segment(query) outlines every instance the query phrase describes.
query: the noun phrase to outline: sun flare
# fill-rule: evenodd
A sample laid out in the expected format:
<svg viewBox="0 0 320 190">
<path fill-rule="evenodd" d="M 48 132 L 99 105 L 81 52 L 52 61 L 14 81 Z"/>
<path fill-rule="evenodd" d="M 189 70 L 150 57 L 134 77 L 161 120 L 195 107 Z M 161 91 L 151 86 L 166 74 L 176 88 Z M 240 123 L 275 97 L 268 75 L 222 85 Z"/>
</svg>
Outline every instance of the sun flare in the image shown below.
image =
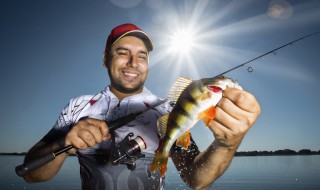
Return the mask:
<svg viewBox="0 0 320 190">
<path fill-rule="evenodd" d="M 190 54 L 190 52 L 195 45 L 195 35 L 192 31 L 180 29 L 171 35 L 170 38 L 169 47 L 171 52 L 172 51 L 173 53 L 184 54 Z"/>
</svg>

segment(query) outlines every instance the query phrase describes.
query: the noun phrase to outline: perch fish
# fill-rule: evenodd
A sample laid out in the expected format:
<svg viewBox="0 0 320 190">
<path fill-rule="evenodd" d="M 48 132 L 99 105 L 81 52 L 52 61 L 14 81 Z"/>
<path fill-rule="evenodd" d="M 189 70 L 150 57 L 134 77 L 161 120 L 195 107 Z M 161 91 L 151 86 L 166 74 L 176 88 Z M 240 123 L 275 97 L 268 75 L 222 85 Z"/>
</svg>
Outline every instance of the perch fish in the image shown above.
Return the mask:
<svg viewBox="0 0 320 190">
<path fill-rule="evenodd" d="M 187 149 L 190 144 L 190 135 L 189 131 L 198 121 L 202 119 L 207 127 L 214 117 L 216 112 L 215 107 L 222 97 L 222 91 L 226 89 L 227 86 L 242 89 L 236 81 L 222 76 L 211 78 L 206 78 L 198 80 L 192 80 L 185 78 L 181 78 L 177 79 L 171 88 L 168 95 L 168 99 L 174 106 L 170 113 L 159 118 L 157 122 L 158 126 L 158 130 L 161 138 L 161 143 L 159 148 L 150 167 L 150 172 L 159 169 L 161 176 L 164 176 L 167 169 L 167 163 L 171 147 L 176 141 L 176 145 L 181 147 Z"/>
</svg>

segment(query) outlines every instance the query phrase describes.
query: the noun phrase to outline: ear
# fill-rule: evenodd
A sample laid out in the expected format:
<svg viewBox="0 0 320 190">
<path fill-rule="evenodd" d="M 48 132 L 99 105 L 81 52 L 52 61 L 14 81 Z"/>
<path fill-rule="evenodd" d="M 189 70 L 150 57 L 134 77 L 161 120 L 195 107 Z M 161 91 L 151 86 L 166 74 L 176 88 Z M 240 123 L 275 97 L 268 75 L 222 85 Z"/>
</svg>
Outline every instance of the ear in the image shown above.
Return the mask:
<svg viewBox="0 0 320 190">
<path fill-rule="evenodd" d="M 106 69 L 108 67 L 107 63 L 107 59 L 106 56 L 107 56 L 105 51 L 104 50 L 103 57 L 103 65 Z"/>
</svg>

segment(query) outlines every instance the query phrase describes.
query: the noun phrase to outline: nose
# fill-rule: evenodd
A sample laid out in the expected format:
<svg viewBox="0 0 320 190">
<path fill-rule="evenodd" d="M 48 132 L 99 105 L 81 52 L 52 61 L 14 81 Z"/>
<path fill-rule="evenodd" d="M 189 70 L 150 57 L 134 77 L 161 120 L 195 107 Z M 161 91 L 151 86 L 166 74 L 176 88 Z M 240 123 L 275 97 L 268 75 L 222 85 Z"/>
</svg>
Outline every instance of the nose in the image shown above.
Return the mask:
<svg viewBox="0 0 320 190">
<path fill-rule="evenodd" d="M 129 58 L 128 63 L 127 61 L 127 66 L 130 67 L 134 68 L 138 67 L 137 57 L 133 55 L 132 54 Z"/>
</svg>

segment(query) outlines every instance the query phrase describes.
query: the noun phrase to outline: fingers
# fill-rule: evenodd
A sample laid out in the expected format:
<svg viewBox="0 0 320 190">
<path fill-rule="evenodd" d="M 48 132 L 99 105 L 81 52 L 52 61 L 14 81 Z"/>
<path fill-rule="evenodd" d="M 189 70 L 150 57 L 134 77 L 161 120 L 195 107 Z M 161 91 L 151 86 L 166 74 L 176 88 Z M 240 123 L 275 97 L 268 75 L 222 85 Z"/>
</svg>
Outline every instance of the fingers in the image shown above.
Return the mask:
<svg viewBox="0 0 320 190">
<path fill-rule="evenodd" d="M 98 131 L 94 131 L 95 128 L 90 126 L 88 130 L 83 130 L 79 131 L 78 136 L 79 137 L 90 147 L 91 147 L 98 143 L 102 142 L 102 136 L 100 132 L 96 129 Z"/>
<path fill-rule="evenodd" d="M 235 125 L 238 125 L 237 122 L 243 122 L 244 124 L 251 125 L 254 123 L 255 119 L 255 114 L 242 109 L 233 103 L 230 99 L 223 97 L 218 104 L 216 108 L 217 109 L 217 113 L 216 118 L 219 122 L 224 124 L 226 126 L 230 126 L 239 127 Z"/>
<path fill-rule="evenodd" d="M 216 107 L 216 114 L 214 119 L 209 126 L 216 138 L 222 145 L 226 146 L 230 146 L 237 147 L 246 133 L 251 127 L 255 122 L 257 118 L 260 113 L 260 107 L 257 101 L 254 96 L 247 92 L 236 88 L 227 88 L 223 93 L 223 97 L 219 102 Z"/>
<path fill-rule="evenodd" d="M 253 95 L 245 91 L 236 89 L 237 88 L 228 88 L 223 92 L 223 97 L 217 105 L 218 108 L 220 108 L 227 114 L 239 121 L 247 125 L 248 125 L 252 126 L 254 123 L 257 117 L 260 113 L 261 111 L 259 103 L 257 101 Z"/>
<path fill-rule="evenodd" d="M 77 149 L 85 149 L 88 147 L 92 147 L 99 143 L 101 143 L 103 140 L 110 139 L 110 136 L 107 124 L 104 121 L 88 118 L 78 122 L 77 124 L 73 126 L 69 133 L 67 134 L 65 142 L 66 145 L 72 145 Z M 68 152 L 75 152 L 76 150 L 74 149 L 70 151 Z"/>
<path fill-rule="evenodd" d="M 109 129 L 105 121 L 98 120 L 94 119 L 90 119 L 90 118 L 86 120 L 92 125 L 96 126 L 100 131 L 100 132 L 102 135 L 103 140 L 106 140 L 109 136 Z"/>
<path fill-rule="evenodd" d="M 237 89 L 238 88 L 227 88 L 223 93 L 223 97 L 228 99 L 235 104 L 239 108 L 248 112 L 260 114 L 260 107 L 257 101 L 253 95 L 245 91 Z M 219 102 L 218 105 L 220 104 L 221 105 L 222 103 Z"/>
<path fill-rule="evenodd" d="M 214 120 L 215 121 L 217 122 L 226 128 L 230 130 L 234 130 L 236 127 L 235 125 L 237 124 L 238 120 L 230 115 L 225 111 L 219 107 L 216 107 L 216 114 Z"/>
<path fill-rule="evenodd" d="M 231 133 L 231 130 L 223 126 L 222 124 L 215 120 L 212 120 L 209 125 L 210 130 L 217 136 L 225 136 L 225 134 Z"/>
<path fill-rule="evenodd" d="M 245 113 L 246 114 L 241 114 L 244 119 L 240 120 L 236 119 L 230 115 L 222 109 L 218 107 L 215 109 L 217 110 L 216 115 L 213 121 L 214 126 L 211 126 L 213 132 L 217 135 L 222 135 L 226 138 L 229 138 L 233 136 L 243 136 L 246 132 L 251 126 L 251 125 L 246 118 L 245 115 L 248 115 Z"/>
</svg>

